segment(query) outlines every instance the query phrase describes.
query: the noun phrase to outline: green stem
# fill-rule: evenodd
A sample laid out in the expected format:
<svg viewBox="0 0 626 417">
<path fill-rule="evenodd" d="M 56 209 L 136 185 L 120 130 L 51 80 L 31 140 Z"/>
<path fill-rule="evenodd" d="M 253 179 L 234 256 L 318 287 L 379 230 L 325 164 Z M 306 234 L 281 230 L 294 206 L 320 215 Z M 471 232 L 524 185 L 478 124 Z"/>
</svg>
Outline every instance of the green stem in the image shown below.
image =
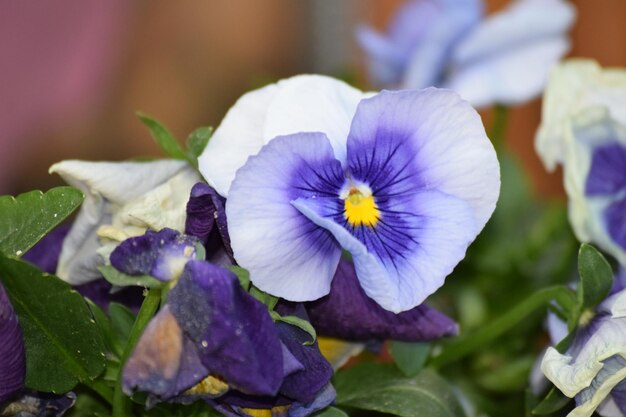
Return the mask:
<svg viewBox="0 0 626 417">
<path fill-rule="evenodd" d="M 437 367 L 441 367 L 476 351 L 514 327 L 523 320 L 530 314 L 539 308 L 543 307 L 553 300 L 566 308 L 572 305 L 572 301 L 575 296 L 571 289 L 561 285 L 542 289 L 518 304 L 495 320 L 474 333 L 467 336 L 457 338 L 447 343 L 444 343 L 442 353 L 431 360 L 430 365 Z"/>
<path fill-rule="evenodd" d="M 131 404 L 128 398 L 124 394 L 122 390 L 122 383 L 123 367 L 138 341 L 145 328 L 155 313 L 160 303 L 161 297 L 161 292 L 160 288 L 151 288 L 148 292 L 143 302 L 132 328 L 125 348 L 121 360 L 120 372 L 117 379 L 113 397 L 113 408 L 112 417 L 127 417 L 131 415 Z"/>
<path fill-rule="evenodd" d="M 95 380 L 84 384 L 89 388 L 95 392 L 112 406 L 113 402 L 114 393 L 104 381 L 100 380 Z"/>
<path fill-rule="evenodd" d="M 508 107 L 501 105 L 496 105 L 494 108 L 494 117 L 493 122 L 491 127 L 490 136 L 491 140 L 496 151 L 500 151 L 504 144 L 507 123 L 508 121 Z"/>
</svg>

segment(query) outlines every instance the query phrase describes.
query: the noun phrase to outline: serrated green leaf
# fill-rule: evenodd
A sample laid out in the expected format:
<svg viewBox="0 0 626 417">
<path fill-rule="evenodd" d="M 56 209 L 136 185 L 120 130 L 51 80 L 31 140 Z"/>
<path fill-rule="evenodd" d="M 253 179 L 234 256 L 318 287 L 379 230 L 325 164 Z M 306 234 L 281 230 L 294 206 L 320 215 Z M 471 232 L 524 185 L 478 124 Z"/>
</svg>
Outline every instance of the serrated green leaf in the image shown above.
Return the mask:
<svg viewBox="0 0 626 417">
<path fill-rule="evenodd" d="M 403 342 L 397 341 L 389 341 L 389 351 L 396 365 L 403 374 L 410 377 L 417 375 L 424 365 L 431 351 L 431 345 L 427 343 Z"/>
<path fill-rule="evenodd" d="M 10 256 L 20 256 L 27 251 L 44 236 L 71 214 L 82 203 L 84 196 L 79 190 L 71 187 L 56 187 L 44 193 L 40 191 L 33 191 L 16 196 L 0 196 L 0 253 Z"/>
<path fill-rule="evenodd" d="M 26 384 L 28 388 L 39 391 L 60 393 L 69 391 L 80 381 L 88 381 L 96 377 L 104 370 L 105 364 L 104 344 L 98 328 L 84 299 L 66 283 L 54 276 L 43 273 L 29 264 L 21 261 L 0 256 L 0 280 L 5 287 L 22 326 L 26 350 L 27 364 Z"/>
<path fill-rule="evenodd" d="M 137 115 L 142 122 L 149 128 L 152 136 L 155 141 L 165 153 L 173 158 L 178 159 L 188 160 L 188 156 L 184 151 L 177 140 L 168 129 L 159 122 L 151 117 L 141 112 L 137 112 Z"/>
<path fill-rule="evenodd" d="M 346 413 L 342 410 L 338 408 L 330 406 L 314 414 L 313 417 L 348 417 L 348 414 Z"/>
<path fill-rule="evenodd" d="M 544 415 L 551 414 L 561 409 L 567 405 L 572 399 L 565 396 L 557 389 L 553 387 L 546 396 L 532 411 L 532 415 Z"/>
<path fill-rule="evenodd" d="M 611 267 L 602 254 L 589 244 L 583 243 L 580 247 L 578 258 L 578 268 L 580 277 L 580 281 L 577 290 L 578 299 L 581 310 L 594 307 L 606 298 L 613 284 L 613 273 Z"/>
<path fill-rule="evenodd" d="M 164 286 L 164 283 L 148 275 L 134 276 L 128 275 L 120 272 L 111 265 L 103 265 L 98 267 L 98 269 L 106 280 L 111 284 L 122 287 L 131 286 L 139 286 L 149 288 Z"/>
<path fill-rule="evenodd" d="M 336 405 L 391 414 L 403 417 L 417 417 L 421 416 L 438 417 L 462 417 L 466 415 L 452 390 L 445 380 L 432 371 L 426 369 L 419 373 L 416 377 L 410 378 L 405 377 L 391 365 L 367 363 L 336 373 L 334 385 L 337 392 Z"/>
<path fill-rule="evenodd" d="M 192 132 L 187 139 L 187 148 L 189 152 L 193 157 L 197 158 L 203 152 L 207 145 L 213 133 L 213 127 L 200 127 Z"/>
<path fill-rule="evenodd" d="M 304 343 L 304 345 L 311 345 L 315 342 L 317 337 L 316 332 L 313 326 L 306 320 L 300 318 L 296 316 L 282 316 L 274 311 L 270 311 L 270 315 L 275 322 L 281 322 L 286 323 L 299 328 L 307 333 L 311 336 L 311 340 Z"/>
</svg>

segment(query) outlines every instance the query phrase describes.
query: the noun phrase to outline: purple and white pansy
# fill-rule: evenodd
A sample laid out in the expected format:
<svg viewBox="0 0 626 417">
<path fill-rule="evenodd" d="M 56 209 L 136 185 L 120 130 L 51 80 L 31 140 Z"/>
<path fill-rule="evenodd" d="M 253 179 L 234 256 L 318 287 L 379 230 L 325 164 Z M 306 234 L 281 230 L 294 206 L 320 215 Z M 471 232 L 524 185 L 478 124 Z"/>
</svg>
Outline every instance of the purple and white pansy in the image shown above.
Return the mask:
<svg viewBox="0 0 626 417">
<path fill-rule="evenodd" d="M 338 81 L 319 76 L 299 76 L 242 97 L 226 117 L 224 131 L 240 129 L 238 139 L 232 142 L 220 134 L 210 143 L 200 161 L 200 170 L 208 181 L 228 193 L 226 212 L 234 256 L 239 264 L 249 270 L 252 282 L 263 291 L 290 301 L 311 301 L 328 294 L 343 248 L 351 253 L 360 284 L 366 294 L 384 308 L 397 313 L 416 307 L 443 284 L 445 278 L 463 257 L 467 247 L 482 229 L 494 210 L 499 191 L 499 167 L 494 150 L 474 109 L 453 92 L 444 90 L 400 91 L 366 95 Z M 260 151 L 246 161 L 230 159 L 246 140 L 255 145 L 248 148 Z M 302 123 L 293 123 L 290 110 L 280 114 L 277 109 L 296 109 Z M 279 137 L 262 136 L 259 131 L 282 133 Z M 244 125 L 256 118 L 258 131 Z M 261 113 L 250 117 L 255 109 Z M 268 100 L 266 92 L 275 95 Z"/>
<path fill-rule="evenodd" d="M 572 344 L 563 355 L 550 346 L 541 362 L 541 369 L 548 379 L 567 396 L 575 399 L 575 407 L 567 417 L 590 417 L 595 411 L 603 417 L 615 417 L 626 416 L 626 290 L 622 290 L 611 295 L 596 308 L 595 312 L 586 312 L 577 330 Z M 552 318 L 550 328 L 551 334 L 563 334 L 567 332 L 567 324 Z"/>
<path fill-rule="evenodd" d="M 567 33 L 575 18 L 575 8 L 565 0 L 516 0 L 503 10 L 485 18 L 483 0 L 410 0 L 400 8 L 384 34 L 366 26 L 360 27 L 356 38 L 367 54 L 371 77 L 376 84 L 389 87 L 416 88 L 435 86 L 453 89 L 477 107 L 495 104 L 518 104 L 540 95 L 547 80 L 550 70 L 565 54 L 569 48 Z"/>
<path fill-rule="evenodd" d="M 603 70 L 593 61 L 573 60 L 564 64 L 555 71 L 548 85 L 544 103 L 542 124 L 536 139 L 537 150 L 547 168 L 552 170 L 558 163 L 563 165 L 565 186 L 569 199 L 569 217 L 574 231 L 579 240 L 596 244 L 616 258 L 622 265 L 626 265 L 626 216 L 626 176 L 623 171 L 626 164 L 626 71 L 614 69 Z"/>
</svg>

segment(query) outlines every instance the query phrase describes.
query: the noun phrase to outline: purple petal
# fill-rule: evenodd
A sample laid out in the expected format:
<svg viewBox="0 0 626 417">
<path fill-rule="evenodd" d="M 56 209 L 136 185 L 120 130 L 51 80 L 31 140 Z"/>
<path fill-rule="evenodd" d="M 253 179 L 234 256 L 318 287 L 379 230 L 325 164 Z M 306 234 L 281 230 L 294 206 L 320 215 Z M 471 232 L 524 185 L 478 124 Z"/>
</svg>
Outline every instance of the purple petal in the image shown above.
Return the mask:
<svg viewBox="0 0 626 417">
<path fill-rule="evenodd" d="M 134 389 L 150 393 L 154 397 L 160 400 L 167 400 L 190 388 L 209 375 L 209 371 L 205 368 L 199 358 L 195 344 L 184 338 L 182 329 L 167 304 L 152 320 L 144 332 L 123 370 L 123 391 L 130 395 Z"/>
<path fill-rule="evenodd" d="M 382 340 L 421 341 L 432 340 L 447 336 L 457 335 L 458 327 L 455 322 L 443 314 L 423 304 L 408 311 L 397 314 L 392 313 L 384 309 L 373 300 L 367 296 L 359 284 L 353 264 L 346 260 L 342 260 L 334 277 L 330 294 L 324 298 L 308 304 L 307 309 L 313 325 L 320 335 L 335 337 L 348 340 L 365 341 L 373 339 Z"/>
<path fill-rule="evenodd" d="M 226 207 L 230 234 L 235 257 L 239 264 L 250 271 L 250 278 L 257 287 L 270 294 L 293 301 L 313 300 L 327 294 L 340 256 L 340 249 L 330 233 L 314 224 L 289 203 L 298 198 L 313 198 L 337 195 L 344 181 L 341 165 L 335 158 L 328 138 L 322 133 L 300 133 L 275 138 L 255 156 L 249 158 L 245 166 L 239 169 L 230 189 Z"/>
<path fill-rule="evenodd" d="M 170 292 L 168 303 L 185 336 L 194 342 L 201 361 L 213 374 L 218 375 L 231 386 L 246 393 L 258 395 L 275 395 L 283 380 L 283 358 L 281 344 L 275 327 L 266 307 L 244 291 L 235 275 L 224 269 L 206 262 L 189 261 L 178 283 Z"/>
<path fill-rule="evenodd" d="M 70 224 L 64 224 L 59 226 L 45 236 L 24 255 L 23 259 L 33 264 L 43 271 L 52 274 L 56 272 L 57 265 L 63 242 L 71 226 Z"/>
<path fill-rule="evenodd" d="M 210 257 L 211 251 L 211 232 L 216 228 L 219 235 L 220 245 L 224 247 L 229 257 L 233 260 L 233 255 L 227 228 L 226 214 L 224 206 L 225 200 L 211 187 L 204 183 L 198 183 L 192 188 L 190 198 L 187 205 L 187 215 L 185 227 L 185 234 L 197 237 L 203 244 L 209 246 L 207 251 Z"/>
<path fill-rule="evenodd" d="M 24 386 L 26 370 L 25 355 L 21 329 L 18 322 L 18 319 L 10 303 L 4 287 L 0 283 L 0 404 L 12 396 Z"/>
<path fill-rule="evenodd" d="M 187 261 L 195 256 L 195 246 L 197 239 L 191 236 L 183 235 L 174 230 L 166 228 L 158 232 L 148 231 L 143 235 L 125 240 L 113 251 L 110 257 L 111 264 L 118 270 L 129 275 L 150 275 L 162 281 L 168 281 L 174 279 L 181 271 Z"/>
<path fill-rule="evenodd" d="M 112 302 L 120 303 L 128 307 L 134 312 L 138 311 L 143 301 L 143 295 L 144 287 L 131 286 L 125 287 L 112 294 L 112 285 L 104 279 L 101 278 L 81 285 L 74 286 L 74 289 L 78 291 L 81 295 L 88 298 L 105 311 L 108 310 L 109 304 Z"/>
<path fill-rule="evenodd" d="M 603 221 L 606 228 L 613 241 L 623 249 L 626 249 L 626 198 L 622 198 L 610 204 L 603 212 Z"/>
<path fill-rule="evenodd" d="M 276 324 L 279 333 L 280 339 L 295 357 L 305 368 L 286 376 L 280 390 L 280 394 L 298 402 L 306 404 L 312 402 L 323 388 L 328 385 L 333 374 L 333 369 L 330 363 L 324 358 L 319 349 L 317 342 L 311 345 L 303 345 L 310 339 L 310 335 L 298 328 L 289 324 L 279 322 Z M 303 306 L 299 304 L 296 311 L 291 314 L 307 320 L 309 320 Z"/>
<path fill-rule="evenodd" d="M 612 143 L 596 148 L 593 152 L 590 169 L 587 177 L 585 193 L 589 196 L 611 195 L 626 189 L 626 159 L 626 147 L 618 143 Z"/>
</svg>

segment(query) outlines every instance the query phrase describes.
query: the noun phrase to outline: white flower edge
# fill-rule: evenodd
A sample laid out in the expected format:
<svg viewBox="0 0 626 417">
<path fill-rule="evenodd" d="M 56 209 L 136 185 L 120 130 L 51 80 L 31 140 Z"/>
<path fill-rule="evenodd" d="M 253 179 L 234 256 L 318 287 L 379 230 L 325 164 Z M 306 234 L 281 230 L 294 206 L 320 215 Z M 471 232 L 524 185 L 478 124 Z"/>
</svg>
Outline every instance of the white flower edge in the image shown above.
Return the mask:
<svg viewBox="0 0 626 417">
<path fill-rule="evenodd" d="M 620 69 L 602 69 L 596 61 L 584 59 L 572 59 L 566 61 L 554 68 L 550 76 L 543 98 L 542 121 L 535 138 L 535 147 L 547 170 L 553 171 L 557 164 L 562 164 L 569 145 L 570 133 L 572 120 L 577 116 L 597 107 L 606 109 L 613 118 L 622 124 L 626 125 L 626 70 Z"/>
<path fill-rule="evenodd" d="M 97 232 L 102 225 L 112 225 L 117 210 L 158 188 L 177 176 L 187 178 L 188 191 L 180 183 L 174 192 L 188 195 L 191 187 L 200 178 L 185 161 L 163 160 L 148 162 L 93 162 L 74 160 L 66 160 L 53 165 L 48 172 L 58 174 L 69 184 L 81 190 L 85 195 L 85 199 L 68 235 L 64 240 L 57 269 L 57 276 L 74 285 L 83 284 L 99 277 L 96 266 L 102 262 L 102 258 L 97 252 L 101 245 Z M 131 204 L 129 214 L 138 216 L 134 221 L 143 221 L 147 224 L 157 224 L 154 211 L 160 206 L 159 198 L 144 202 L 154 206 L 143 211 Z M 183 212 L 177 207 L 178 216 L 184 216 L 184 205 Z M 175 220 L 176 225 L 181 225 L 180 220 Z M 123 226 L 123 221 L 117 226 Z"/>
<path fill-rule="evenodd" d="M 200 172 L 205 179 L 221 196 L 228 197 L 228 191 L 238 169 L 243 166 L 249 157 L 257 154 L 263 145 L 278 136 L 302 132 L 321 132 L 327 134 L 338 158 L 345 157 L 347 137 L 352 119 L 359 101 L 372 95 L 360 91 L 339 80 L 321 75 L 306 74 L 292 77 L 279 82 L 245 94 L 230 108 L 222 122 L 215 131 L 208 145 L 198 159 Z"/>
</svg>

